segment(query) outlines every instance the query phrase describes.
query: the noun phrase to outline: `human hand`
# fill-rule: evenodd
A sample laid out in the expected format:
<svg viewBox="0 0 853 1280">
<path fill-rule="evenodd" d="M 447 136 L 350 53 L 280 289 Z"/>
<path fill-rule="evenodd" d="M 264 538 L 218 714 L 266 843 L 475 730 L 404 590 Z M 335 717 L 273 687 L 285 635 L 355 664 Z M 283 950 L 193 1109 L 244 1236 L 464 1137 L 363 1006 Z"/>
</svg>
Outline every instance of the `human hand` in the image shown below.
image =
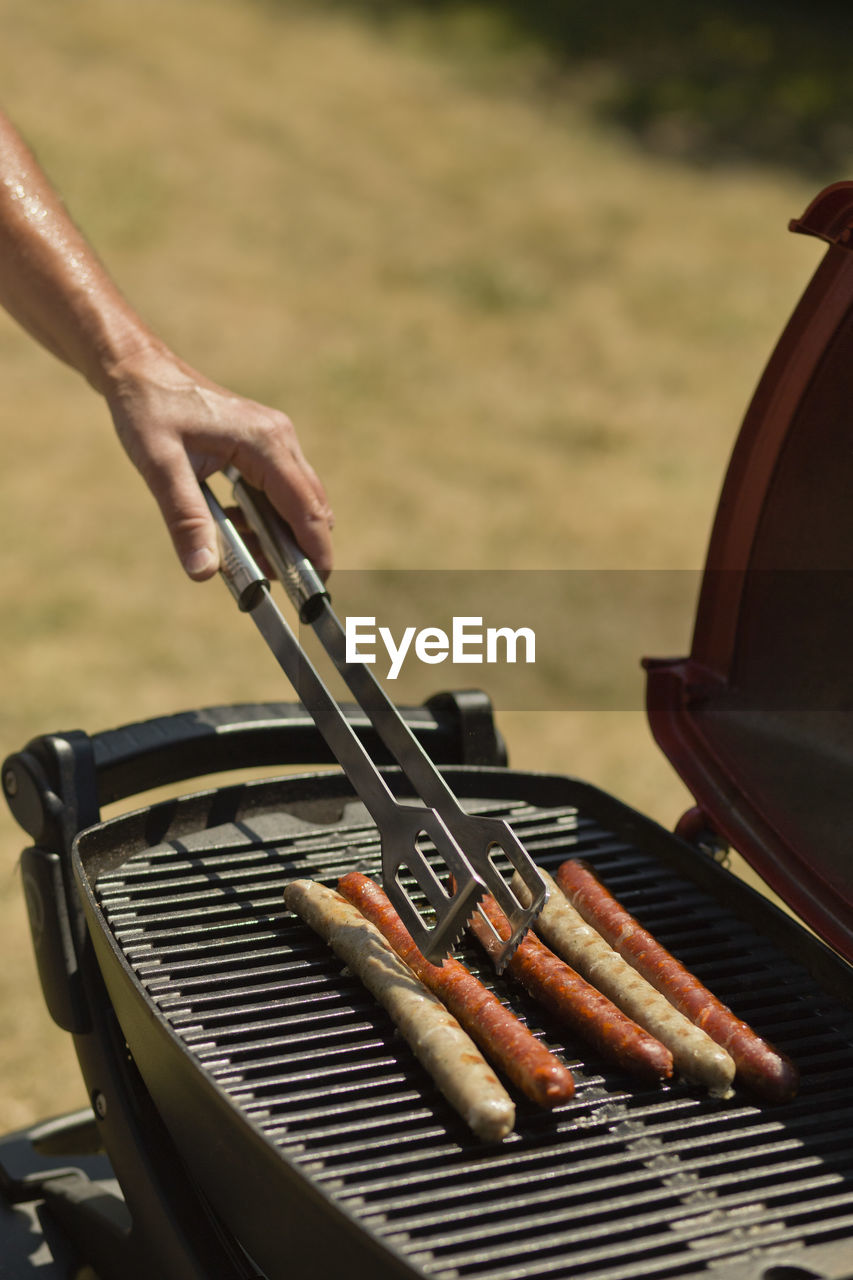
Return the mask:
<svg viewBox="0 0 853 1280">
<path fill-rule="evenodd" d="M 125 356 L 111 372 L 106 397 L 120 441 L 157 501 L 181 563 L 191 579 L 202 581 L 214 575 L 219 565 L 219 552 L 213 521 L 198 482 L 228 466 L 234 466 L 252 486 L 266 493 L 278 512 L 287 520 L 299 545 L 324 579 L 332 569 L 331 533 L 333 518 L 322 484 L 302 452 L 295 430 L 287 415 L 219 387 L 162 347 Z"/>
</svg>

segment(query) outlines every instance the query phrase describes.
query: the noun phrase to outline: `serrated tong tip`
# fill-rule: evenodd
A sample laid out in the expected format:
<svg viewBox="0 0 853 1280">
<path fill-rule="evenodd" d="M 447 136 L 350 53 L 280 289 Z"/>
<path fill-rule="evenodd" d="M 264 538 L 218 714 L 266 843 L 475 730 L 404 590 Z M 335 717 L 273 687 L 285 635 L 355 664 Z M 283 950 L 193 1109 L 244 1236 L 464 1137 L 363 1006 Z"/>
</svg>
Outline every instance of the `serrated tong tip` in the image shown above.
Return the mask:
<svg viewBox="0 0 853 1280">
<path fill-rule="evenodd" d="M 501 939 L 483 913 L 479 913 L 495 936 L 498 946 L 494 952 L 490 952 L 490 957 L 497 973 L 502 974 L 537 918 L 549 895 L 547 888 L 543 880 L 529 907 L 519 906 L 509 913 L 503 912 L 510 926 L 509 938 Z"/>
</svg>

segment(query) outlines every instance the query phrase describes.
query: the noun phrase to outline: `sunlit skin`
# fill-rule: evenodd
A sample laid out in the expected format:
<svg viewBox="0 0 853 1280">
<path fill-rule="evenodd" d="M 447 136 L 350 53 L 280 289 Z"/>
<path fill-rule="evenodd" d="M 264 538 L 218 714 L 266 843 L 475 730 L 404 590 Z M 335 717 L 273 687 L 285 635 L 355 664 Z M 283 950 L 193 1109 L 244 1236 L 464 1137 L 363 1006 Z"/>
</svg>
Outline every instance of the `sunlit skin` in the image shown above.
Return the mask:
<svg viewBox="0 0 853 1280">
<path fill-rule="evenodd" d="M 107 403 L 121 443 L 157 501 L 181 563 L 191 578 L 203 581 L 217 572 L 219 558 L 214 527 L 197 481 L 229 465 L 236 466 L 251 484 L 263 490 L 290 524 L 299 543 L 324 577 L 332 569 L 332 515 L 322 484 L 303 453 L 293 425 L 284 413 L 237 395 L 207 379 L 173 353 L 128 304 L 76 226 L 25 142 L 7 117 L 0 112 L 0 305 L 45 348 L 82 374 Z"/>
</svg>

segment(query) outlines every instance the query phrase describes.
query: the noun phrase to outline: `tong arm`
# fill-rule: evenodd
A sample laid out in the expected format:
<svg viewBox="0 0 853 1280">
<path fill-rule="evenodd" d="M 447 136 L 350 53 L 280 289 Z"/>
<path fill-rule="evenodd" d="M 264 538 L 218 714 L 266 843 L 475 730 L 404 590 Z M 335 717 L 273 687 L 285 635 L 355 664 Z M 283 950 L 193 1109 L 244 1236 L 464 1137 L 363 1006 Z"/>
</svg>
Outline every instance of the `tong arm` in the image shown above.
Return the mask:
<svg viewBox="0 0 853 1280">
<path fill-rule="evenodd" d="M 311 622 L 329 595 L 322 580 L 293 537 L 288 525 L 278 514 L 265 494 L 247 484 L 234 468 L 229 468 L 225 474 L 232 484 L 234 496 L 258 539 L 265 555 L 275 571 L 303 623 Z"/>
</svg>

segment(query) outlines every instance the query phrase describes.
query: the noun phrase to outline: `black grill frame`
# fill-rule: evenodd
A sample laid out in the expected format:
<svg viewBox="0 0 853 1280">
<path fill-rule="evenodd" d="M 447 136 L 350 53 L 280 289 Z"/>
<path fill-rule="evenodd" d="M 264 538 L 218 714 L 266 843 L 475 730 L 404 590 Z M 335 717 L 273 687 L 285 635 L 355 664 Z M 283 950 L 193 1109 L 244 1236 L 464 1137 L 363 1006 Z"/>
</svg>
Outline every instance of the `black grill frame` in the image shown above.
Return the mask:
<svg viewBox="0 0 853 1280">
<path fill-rule="evenodd" d="M 740 937 L 729 943 L 780 979 L 780 951 L 787 952 L 799 976 L 788 975 L 788 994 L 807 1007 L 813 1034 L 800 1099 L 784 1108 L 757 1108 L 740 1093 L 731 1103 L 718 1103 L 683 1085 L 650 1091 L 590 1060 L 567 1121 L 521 1109 L 523 1137 L 490 1152 L 479 1146 L 431 1090 L 405 1048 L 394 1044 L 381 1012 L 348 985 L 365 1052 L 378 1050 L 399 1097 L 398 1119 L 365 1143 L 344 1103 L 339 1124 L 321 1123 L 325 1146 L 311 1133 L 322 1105 L 322 1086 L 286 1146 L 284 1160 L 257 1126 L 240 1125 L 239 1160 L 231 1136 L 228 1159 L 216 1162 L 199 1145 L 199 1134 L 233 1129 L 221 1081 L 195 1070 L 166 1018 L 178 1008 L 155 1010 L 140 995 L 141 984 L 107 926 L 91 886 L 100 881 L 103 889 L 125 858 L 164 841 L 193 846 L 206 857 L 223 821 L 261 826 L 289 807 L 296 814 L 328 817 L 350 792 L 338 774 L 313 775 L 204 793 L 98 826 L 78 840 L 76 870 L 112 1000 L 148 1088 L 206 1194 L 272 1277 L 283 1275 L 416 1276 L 469 1276 L 492 1280 L 572 1276 L 572 1280 L 636 1280 L 652 1276 L 762 1275 L 771 1264 L 808 1265 L 825 1275 L 843 1275 L 853 1251 L 853 1167 L 831 1151 L 853 1122 L 853 1096 L 847 1083 L 853 1059 L 853 1020 L 838 998 L 850 996 L 850 969 L 811 936 L 712 861 L 597 789 L 573 780 L 482 768 L 448 770 L 450 786 L 481 804 L 506 798 L 556 812 L 569 806 L 610 833 L 574 850 L 592 862 L 634 912 L 744 1016 L 803 1063 L 804 1046 L 786 1042 L 784 1019 L 775 1027 L 765 1007 L 753 1008 L 731 970 L 698 957 L 685 943 L 695 937 L 695 918 L 686 938 L 662 898 L 672 899 L 673 876 L 690 882 L 701 901 L 742 920 Z M 603 1217 L 609 1238 L 625 1233 L 621 1258 L 615 1261 L 584 1241 L 586 1226 L 539 1218 L 535 1243 L 521 1234 L 513 1260 L 479 1267 L 477 1253 L 489 1253 L 488 1228 L 463 1256 L 466 1213 L 440 1246 L 422 1247 L 412 1233 L 430 1227 L 423 1214 L 377 1197 L 375 1152 L 388 1152 L 390 1131 L 402 1134 L 393 1174 L 425 1182 L 438 1200 L 448 1164 L 504 1177 L 511 1198 L 539 1159 L 563 1161 L 583 1150 L 605 1202 L 591 1210 L 588 1194 L 580 1214 Z M 790 1147 L 813 1172 L 817 1220 L 795 1226 L 801 1213 L 790 1207 L 786 1226 L 773 1210 L 756 1214 L 750 1184 L 764 1185 L 769 1170 L 792 1184 L 762 1198 L 780 1204 L 804 1190 L 790 1163 L 773 1164 Z M 729 1187 L 725 1205 L 712 1175 L 696 1182 L 696 1148 L 710 1148 L 710 1167 L 743 1127 L 748 1145 L 733 1163 L 763 1159 L 758 1173 L 741 1173 Z M 654 1175 L 668 1191 L 615 1193 L 608 1167 L 615 1152 L 623 1165 L 639 1162 L 642 1180 Z M 329 830 L 308 836 L 317 849 L 313 870 L 328 882 L 354 861 L 329 852 Z M 332 972 L 341 968 L 321 946 L 303 935 L 295 962 Z M 818 1139 L 810 1114 L 817 1094 L 832 1109 L 828 1135 Z M 832 1050 L 836 1066 L 820 1068 L 822 1043 L 844 1019 L 847 1028 Z M 222 1050 L 203 1047 L 211 1033 L 203 1028 L 187 1038 L 208 1063 Z M 554 1252 L 534 1268 L 530 1252 L 550 1233 Z M 512 999 L 558 1043 L 560 1034 L 516 995 Z M 550 851 L 520 823 L 520 835 L 546 864 Z M 668 1222 L 673 1201 L 680 1205 L 682 1238 Z M 378 1111 L 389 1106 L 388 1076 L 374 1099 Z M 844 1214 L 831 1192 L 841 1178 Z M 672 1125 L 687 1135 L 673 1147 Z M 278 949 L 277 924 L 265 938 Z M 276 983 L 276 966 L 258 979 Z"/>
</svg>

